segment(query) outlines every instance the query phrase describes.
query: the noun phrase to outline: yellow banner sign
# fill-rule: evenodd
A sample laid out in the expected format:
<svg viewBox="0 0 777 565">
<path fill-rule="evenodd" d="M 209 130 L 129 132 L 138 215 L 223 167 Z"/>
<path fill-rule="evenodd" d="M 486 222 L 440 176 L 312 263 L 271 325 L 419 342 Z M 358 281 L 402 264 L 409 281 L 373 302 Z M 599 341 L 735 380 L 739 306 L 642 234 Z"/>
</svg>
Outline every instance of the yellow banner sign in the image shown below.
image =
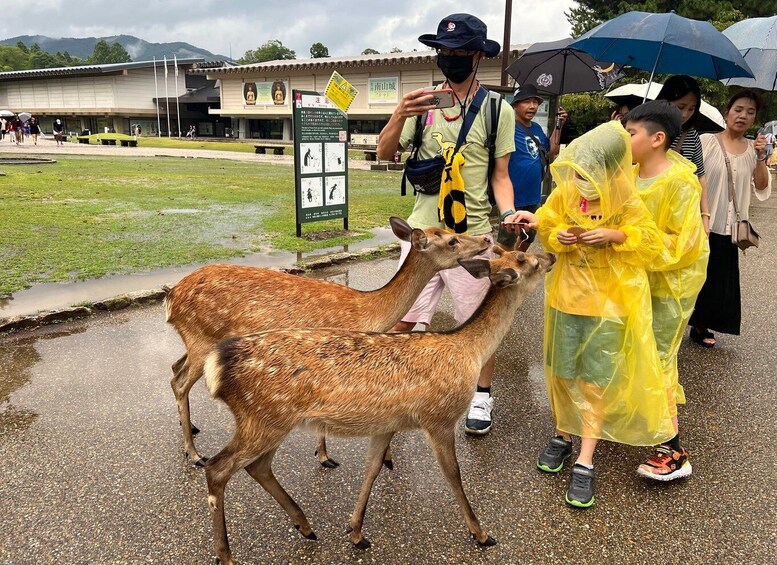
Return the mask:
<svg viewBox="0 0 777 565">
<path fill-rule="evenodd" d="M 344 112 L 348 112 L 348 109 L 358 93 L 358 91 L 335 70 L 330 78 L 324 93 L 326 97 L 330 99 L 334 104 Z"/>
</svg>

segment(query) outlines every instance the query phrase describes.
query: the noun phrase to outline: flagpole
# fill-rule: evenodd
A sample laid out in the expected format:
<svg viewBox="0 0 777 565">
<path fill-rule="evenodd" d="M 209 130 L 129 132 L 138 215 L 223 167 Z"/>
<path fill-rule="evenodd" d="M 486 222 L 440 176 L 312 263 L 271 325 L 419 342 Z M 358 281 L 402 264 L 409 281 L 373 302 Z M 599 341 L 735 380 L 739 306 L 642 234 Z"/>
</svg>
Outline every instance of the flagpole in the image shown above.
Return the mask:
<svg viewBox="0 0 777 565">
<path fill-rule="evenodd" d="M 155 92 L 156 104 L 157 116 L 158 128 L 157 133 L 158 131 L 158 137 L 161 137 L 161 124 L 159 106 L 159 100 L 157 76 L 156 60 L 154 56 L 153 60 L 154 64 L 154 72 Z"/>
<path fill-rule="evenodd" d="M 167 65 L 166 56 L 164 56 L 165 74 L 165 84 L 166 104 L 166 108 L 168 131 L 168 138 L 172 137 L 171 136 L 170 111 L 169 103 L 168 78 L 168 70 Z"/>
<path fill-rule="evenodd" d="M 177 112 L 178 134 L 179 140 L 181 137 L 181 127 L 180 108 L 178 94 L 178 75 L 179 73 L 177 65 L 177 57 L 178 56 L 174 55 L 174 65 L 175 73 L 174 72 L 175 79 L 175 91 Z"/>
</svg>

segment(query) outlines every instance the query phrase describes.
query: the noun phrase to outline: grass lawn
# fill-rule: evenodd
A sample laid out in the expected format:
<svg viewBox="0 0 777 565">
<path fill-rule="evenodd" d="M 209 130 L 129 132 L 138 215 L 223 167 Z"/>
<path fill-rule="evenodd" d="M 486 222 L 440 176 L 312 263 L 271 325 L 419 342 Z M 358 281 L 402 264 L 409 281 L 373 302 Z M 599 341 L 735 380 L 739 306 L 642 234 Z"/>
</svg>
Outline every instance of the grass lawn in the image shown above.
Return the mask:
<svg viewBox="0 0 777 565">
<path fill-rule="evenodd" d="M 216 160 L 58 156 L 55 165 L 4 166 L 5 175 L 0 180 L 0 298 L 35 283 L 95 278 L 109 274 L 141 272 L 152 269 L 234 257 L 262 250 L 277 249 L 305 251 L 343 244 L 368 237 L 367 229 L 387 225 L 389 216 L 407 217 L 412 209 L 413 198 L 399 196 L 400 172 L 349 171 L 349 233 L 343 232 L 341 219 L 303 225 L 303 238 L 295 238 L 294 170 L 289 166 Z"/>
</svg>

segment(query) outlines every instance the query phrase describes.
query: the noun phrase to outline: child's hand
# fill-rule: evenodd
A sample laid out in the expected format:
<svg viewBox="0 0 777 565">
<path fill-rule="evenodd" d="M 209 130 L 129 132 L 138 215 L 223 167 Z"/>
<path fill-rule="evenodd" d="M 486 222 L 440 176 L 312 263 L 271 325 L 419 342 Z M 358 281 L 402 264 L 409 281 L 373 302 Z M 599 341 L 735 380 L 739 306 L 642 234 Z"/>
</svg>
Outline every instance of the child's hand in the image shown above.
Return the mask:
<svg viewBox="0 0 777 565">
<path fill-rule="evenodd" d="M 560 230 L 557 234 L 557 238 L 560 243 L 564 245 L 570 245 L 574 244 L 578 242 L 578 237 L 574 234 L 566 230 Z"/>
<path fill-rule="evenodd" d="M 580 235 L 579 240 L 583 243 L 589 245 L 596 245 L 610 242 L 620 244 L 626 241 L 626 236 L 622 231 L 613 229 L 603 228 L 595 228 L 597 229 L 590 230 Z"/>
</svg>

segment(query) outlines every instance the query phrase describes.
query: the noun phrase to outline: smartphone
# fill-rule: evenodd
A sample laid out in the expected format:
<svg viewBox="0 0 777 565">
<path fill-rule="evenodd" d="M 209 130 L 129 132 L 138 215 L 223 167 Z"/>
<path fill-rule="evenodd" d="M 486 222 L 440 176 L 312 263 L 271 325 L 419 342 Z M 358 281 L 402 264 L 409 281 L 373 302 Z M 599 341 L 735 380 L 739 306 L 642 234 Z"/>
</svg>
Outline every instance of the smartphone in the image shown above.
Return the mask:
<svg viewBox="0 0 777 565">
<path fill-rule="evenodd" d="M 443 89 L 435 90 L 430 88 L 425 91 L 434 95 L 428 102 L 429 106 L 434 106 L 439 109 L 453 107 L 455 103 L 455 97 L 453 91 L 450 89 Z"/>
</svg>

